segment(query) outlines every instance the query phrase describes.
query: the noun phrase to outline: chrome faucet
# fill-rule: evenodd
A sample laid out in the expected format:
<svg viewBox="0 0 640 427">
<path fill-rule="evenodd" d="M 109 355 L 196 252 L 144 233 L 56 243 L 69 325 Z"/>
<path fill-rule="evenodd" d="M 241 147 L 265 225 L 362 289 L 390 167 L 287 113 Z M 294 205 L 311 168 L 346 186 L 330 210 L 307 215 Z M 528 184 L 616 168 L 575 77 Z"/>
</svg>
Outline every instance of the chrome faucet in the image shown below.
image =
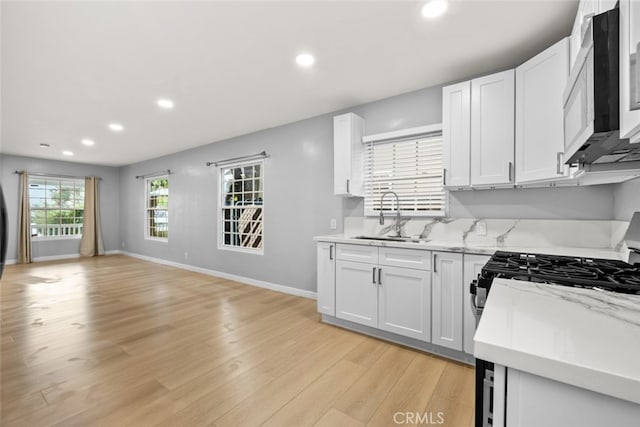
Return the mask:
<svg viewBox="0 0 640 427">
<path fill-rule="evenodd" d="M 396 221 L 395 226 L 397 238 L 401 236 L 401 219 L 399 203 L 399 197 L 395 192 L 391 191 L 386 191 L 388 192 L 383 193 L 380 200 L 380 211 L 379 224 L 384 225 L 383 205 L 383 201 L 386 195 L 391 194 L 396 197 Z"/>
</svg>

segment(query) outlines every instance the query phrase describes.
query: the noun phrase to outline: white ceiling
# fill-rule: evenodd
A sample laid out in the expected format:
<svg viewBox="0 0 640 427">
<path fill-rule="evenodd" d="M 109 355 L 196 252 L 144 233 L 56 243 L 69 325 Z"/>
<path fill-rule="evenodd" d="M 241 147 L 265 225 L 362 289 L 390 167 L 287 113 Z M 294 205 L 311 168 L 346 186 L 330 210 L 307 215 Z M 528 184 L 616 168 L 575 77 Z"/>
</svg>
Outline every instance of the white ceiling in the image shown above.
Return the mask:
<svg viewBox="0 0 640 427">
<path fill-rule="evenodd" d="M 2 2 L 2 130 L 1 153 L 110 165 L 124 165 L 429 86 L 478 75 L 520 63 L 569 33 L 578 1 L 492 1 L 471 0 L 451 2 L 446 16 L 430 21 L 420 15 L 422 2 L 391 1 L 183 2 Z M 310 70 L 297 67 L 293 57 L 304 50 L 314 54 L 317 62 Z M 174 99 L 176 106 L 172 111 L 161 111 L 154 103 L 159 96 Z M 106 129 L 110 121 L 122 122 L 126 130 L 118 135 Z M 85 148 L 79 141 L 91 137 L 97 145 Z M 72 150 L 76 156 L 64 157 L 61 150 Z M 52 145 L 48 150 L 39 147 L 40 142 Z"/>
</svg>

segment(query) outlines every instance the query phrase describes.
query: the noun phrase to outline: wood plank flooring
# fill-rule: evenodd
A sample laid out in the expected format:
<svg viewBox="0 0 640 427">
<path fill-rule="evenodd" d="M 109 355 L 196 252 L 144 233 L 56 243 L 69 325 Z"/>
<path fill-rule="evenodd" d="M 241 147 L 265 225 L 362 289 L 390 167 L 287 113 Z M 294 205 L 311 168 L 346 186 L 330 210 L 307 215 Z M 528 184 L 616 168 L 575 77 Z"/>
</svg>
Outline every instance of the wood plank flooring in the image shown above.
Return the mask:
<svg viewBox="0 0 640 427">
<path fill-rule="evenodd" d="M 473 425 L 474 372 L 471 367 L 320 323 L 314 301 L 118 255 L 86 259 L 7 266 L 1 283 L 0 368 L 0 424 L 10 426 L 254 426 L 382 426 L 414 424 L 416 414 L 431 413 L 435 422 L 440 412 L 446 426 L 464 427 Z"/>
</svg>

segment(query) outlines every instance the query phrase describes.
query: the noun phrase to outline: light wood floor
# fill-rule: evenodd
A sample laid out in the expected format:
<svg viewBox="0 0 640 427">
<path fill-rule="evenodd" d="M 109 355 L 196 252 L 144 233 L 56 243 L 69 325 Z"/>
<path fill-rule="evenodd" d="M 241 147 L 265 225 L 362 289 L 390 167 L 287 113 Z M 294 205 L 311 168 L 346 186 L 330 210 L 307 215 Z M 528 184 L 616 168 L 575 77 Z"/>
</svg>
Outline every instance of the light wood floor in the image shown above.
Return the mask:
<svg viewBox="0 0 640 427">
<path fill-rule="evenodd" d="M 276 426 L 390 426 L 396 421 L 406 421 L 406 413 L 432 413 L 432 422 L 440 411 L 447 426 L 471 426 L 473 421 L 473 368 L 320 323 L 313 301 L 121 256 L 7 267 L 1 285 L 1 425 L 14 426 L 103 426 L 194 426 L 205 425 L 226 426 L 263 425 Z"/>
</svg>

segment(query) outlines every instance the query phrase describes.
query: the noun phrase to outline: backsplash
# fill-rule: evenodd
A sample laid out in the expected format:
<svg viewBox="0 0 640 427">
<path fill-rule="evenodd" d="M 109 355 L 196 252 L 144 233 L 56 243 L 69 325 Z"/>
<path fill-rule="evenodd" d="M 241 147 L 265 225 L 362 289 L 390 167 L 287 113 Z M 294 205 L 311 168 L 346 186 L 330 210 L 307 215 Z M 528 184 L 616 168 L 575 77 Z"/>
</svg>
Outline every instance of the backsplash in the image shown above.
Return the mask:
<svg viewBox="0 0 640 427">
<path fill-rule="evenodd" d="M 402 218 L 402 236 L 418 236 L 433 242 L 449 242 L 460 246 L 493 247 L 530 247 L 541 248 L 558 246 L 569 247 L 626 249 L 623 240 L 629 221 L 591 220 L 547 220 L 525 219 L 454 218 Z M 379 225 L 378 218 L 368 217 L 345 217 L 344 222 L 344 235 L 351 237 L 361 235 L 389 235 L 395 232 L 395 218 L 389 217 L 385 218 L 385 225 Z M 486 225 L 486 235 L 478 235 L 479 226 Z"/>
</svg>

